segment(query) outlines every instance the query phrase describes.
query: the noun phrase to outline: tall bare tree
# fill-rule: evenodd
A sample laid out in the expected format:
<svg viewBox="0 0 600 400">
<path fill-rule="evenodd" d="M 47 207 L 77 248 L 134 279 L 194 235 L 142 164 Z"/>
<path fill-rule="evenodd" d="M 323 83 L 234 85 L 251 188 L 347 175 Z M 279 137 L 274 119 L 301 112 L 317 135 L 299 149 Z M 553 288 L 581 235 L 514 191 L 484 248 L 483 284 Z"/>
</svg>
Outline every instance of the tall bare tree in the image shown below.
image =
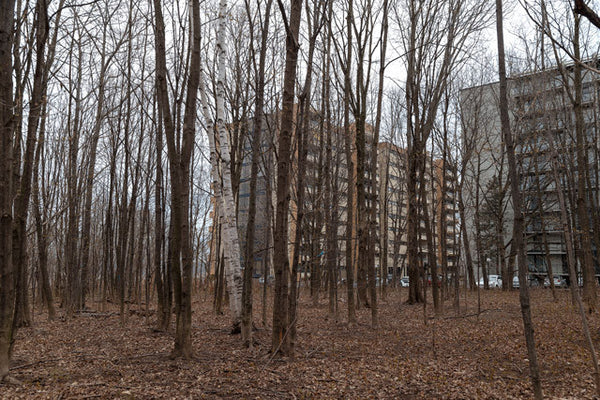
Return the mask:
<svg viewBox="0 0 600 400">
<path fill-rule="evenodd" d="M 267 0 L 264 16 L 260 21 L 260 44 L 258 66 L 255 59 L 253 65 L 256 76 L 256 84 L 255 89 L 256 93 L 255 104 L 253 134 L 250 138 L 252 150 L 251 161 L 250 191 L 248 211 L 248 218 L 246 234 L 246 249 L 244 257 L 244 267 L 242 301 L 242 312 L 241 327 L 242 339 L 247 346 L 252 346 L 252 278 L 254 268 L 255 250 L 254 244 L 255 236 L 256 198 L 258 172 L 260 159 L 264 113 L 265 68 L 267 51 L 267 43 L 271 13 L 272 0 Z M 256 55 L 253 40 L 254 27 L 250 26 L 252 55 Z M 246 0 L 247 17 L 251 17 L 250 4 Z"/>
<path fill-rule="evenodd" d="M 481 31 L 490 21 L 490 4 L 483 2 L 476 2 L 468 0 L 454 0 L 442 3 L 428 0 L 410 0 L 405 3 L 408 23 L 403 31 L 402 39 L 406 54 L 407 76 L 406 87 L 408 154 L 407 171 L 408 219 L 407 228 L 408 256 L 410 284 L 408 303 L 424 302 L 420 283 L 420 276 L 423 270 L 423 255 L 419 248 L 419 228 L 422 214 L 419 210 L 426 206 L 426 199 L 419 197 L 419 188 L 426 183 L 419 181 L 419 176 L 423 177 L 426 166 L 426 145 L 436 122 L 439 107 L 451 75 L 456 73 L 471 37 Z M 431 272 L 435 276 L 435 264 Z"/>
<path fill-rule="evenodd" d="M 596 202 L 590 180 L 590 155 L 589 142 L 593 140 L 586 127 L 586 108 L 583 97 L 584 75 L 585 69 L 589 67 L 582 61 L 585 57 L 587 39 L 582 38 L 581 16 L 585 17 L 594 25 L 596 13 L 581 0 L 574 1 L 574 9 L 561 12 L 549 7 L 544 0 L 540 0 L 539 6 L 527 8 L 529 17 L 549 40 L 566 95 L 566 99 L 573 111 L 574 121 L 568 121 L 573 131 L 571 140 L 574 144 L 571 165 L 578 172 L 571 175 L 572 189 L 570 199 L 572 205 L 574 225 L 579 227 L 576 238 L 579 244 L 577 253 L 582 270 L 584 290 L 584 299 L 590 312 L 596 311 L 597 301 L 595 267 L 598 263 L 593 254 L 593 247 L 599 245 L 599 231 L 591 228 L 600 221 L 600 216 L 594 206 Z M 573 67 L 566 67 L 561 58 L 565 54 L 574 61 Z"/>
<path fill-rule="evenodd" d="M 520 288 L 520 302 L 529 361 L 530 372 L 535 398 L 539 400 L 543 399 L 539 368 L 535 345 L 533 324 L 531 314 L 529 292 L 527 280 L 527 263 L 524 239 L 522 200 L 520 188 L 520 181 L 518 173 L 512 134 L 510 124 L 508 102 L 508 89 L 506 71 L 504 47 L 502 0 L 496 0 L 496 26 L 499 68 L 500 116 L 502 133 L 508 164 L 512 199 L 514 210 L 513 233 L 513 245 L 517 254 Z"/>
<path fill-rule="evenodd" d="M 289 19 L 282 1 L 278 0 L 278 4 L 281 11 L 286 29 L 286 56 L 284 77 L 281 119 L 278 149 L 276 220 L 274 232 L 274 258 L 275 284 L 273 312 L 272 352 L 281 354 L 285 356 L 293 356 L 294 350 L 288 341 L 290 327 L 297 322 L 289 319 L 289 287 L 290 283 L 289 270 L 288 241 L 288 225 L 290 182 L 292 133 L 294 128 L 294 108 L 295 86 L 300 39 L 299 35 L 303 0 L 291 0 Z"/>
<path fill-rule="evenodd" d="M 191 358 L 193 354 L 191 339 L 191 310 L 193 255 L 191 245 L 189 221 L 190 171 L 190 162 L 194 144 L 196 115 L 196 102 L 200 76 L 200 15 L 199 2 L 195 0 L 191 1 L 190 26 L 190 49 L 191 54 L 186 96 L 183 131 L 180 144 L 172 118 L 167 87 L 167 75 L 165 49 L 165 28 L 160 0 L 154 0 L 156 48 L 156 62 L 157 96 L 163 119 L 169 160 L 171 183 L 171 237 L 169 253 L 174 282 L 177 324 L 176 322 L 175 345 L 171 356 L 178 357 Z"/>
<path fill-rule="evenodd" d="M 68 147 L 67 176 L 67 227 L 65 235 L 64 252 L 66 275 L 66 282 L 64 294 L 64 300 L 68 316 L 72 316 L 76 308 L 76 293 L 78 293 L 79 274 L 77 254 L 79 235 L 78 227 L 79 209 L 78 162 L 80 158 L 80 134 L 82 119 L 83 86 L 75 83 L 83 80 L 83 44 L 78 38 L 82 33 L 82 22 L 75 11 L 74 28 L 71 37 L 71 50 L 69 56 L 69 90 L 72 94 L 69 98 L 68 119 L 66 127 L 67 135 L 69 135 Z M 75 67 L 72 62 L 76 62 Z"/>
<path fill-rule="evenodd" d="M 15 313 L 16 323 L 20 326 L 26 326 L 32 323 L 28 304 L 28 279 L 27 244 L 26 229 L 31 191 L 33 168 L 37 134 L 47 81 L 45 77 L 46 72 L 46 48 L 49 32 L 48 11 L 46 1 L 40 0 L 36 4 L 35 18 L 36 42 L 36 62 L 29 115 L 28 119 L 25 149 L 22 159 L 22 172 L 19 181 L 14 184 L 19 186 L 15 200 L 13 235 L 13 263 L 17 275 L 16 282 L 17 299 Z"/>
<path fill-rule="evenodd" d="M 129 65 L 127 77 L 129 91 L 131 85 L 132 19 L 133 7 L 129 6 L 129 11 L 127 29 L 127 34 L 122 36 L 112 52 L 108 53 L 107 48 L 108 28 L 108 22 L 118 10 L 107 10 L 103 17 L 105 21 L 100 47 L 100 70 L 99 74 L 96 113 L 92 133 L 90 140 L 87 170 L 85 174 L 85 193 L 82 214 L 81 251 L 81 264 L 77 291 L 72 305 L 80 309 L 85 308 L 88 284 L 91 244 L 92 202 L 94 187 L 94 179 L 96 175 L 96 167 L 97 149 L 103 122 L 106 114 L 105 106 L 106 86 L 107 73 L 111 63 L 125 39 L 128 39 L 129 49 L 128 48 Z M 128 102 L 131 96 L 127 94 Z"/>
<path fill-rule="evenodd" d="M 219 24 L 216 41 L 217 51 L 217 63 L 218 73 L 216 87 L 216 113 L 215 126 L 218 133 L 220 151 L 219 153 L 221 165 L 221 177 L 222 181 L 218 188 L 222 194 L 222 206 L 220 210 L 223 212 L 224 222 L 222 226 L 223 231 L 225 272 L 229 296 L 229 303 L 233 322 L 232 331 L 239 334 L 242 308 L 242 280 L 240 260 L 240 248 L 237 227 L 237 220 L 235 212 L 233 184 L 231 171 L 233 167 L 228 134 L 225 122 L 225 104 L 226 54 L 227 50 L 226 43 L 227 1 L 221 0 L 219 4 Z M 210 152 L 217 151 L 213 144 Z M 209 135 L 211 134 L 209 126 Z"/>
<path fill-rule="evenodd" d="M 0 283 L 2 287 L 0 291 L 0 381 L 10 381 L 9 372 L 11 353 L 11 344 L 13 340 L 13 311 L 15 299 L 14 282 L 14 269 L 12 261 L 12 236 L 13 220 L 12 197 L 13 137 L 13 82 L 12 78 L 13 64 L 12 58 L 14 11 L 15 2 L 11 0 L 2 0 L 0 4 Z"/>
</svg>

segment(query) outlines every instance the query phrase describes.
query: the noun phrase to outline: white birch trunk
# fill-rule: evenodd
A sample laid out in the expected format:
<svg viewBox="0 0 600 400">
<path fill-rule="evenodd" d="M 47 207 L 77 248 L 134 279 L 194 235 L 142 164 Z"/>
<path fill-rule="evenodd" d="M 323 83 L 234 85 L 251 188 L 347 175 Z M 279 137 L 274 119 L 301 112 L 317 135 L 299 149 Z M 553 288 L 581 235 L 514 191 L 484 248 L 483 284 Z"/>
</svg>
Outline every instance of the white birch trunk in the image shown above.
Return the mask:
<svg viewBox="0 0 600 400">
<path fill-rule="evenodd" d="M 214 122 L 210 115 L 203 78 L 200 82 L 200 96 L 203 112 L 207 127 L 210 151 L 211 173 L 215 195 L 215 203 L 220 206 L 221 214 L 218 218 L 223 218 L 223 241 L 225 249 L 224 256 L 226 278 L 229 295 L 229 304 L 233 322 L 233 330 L 238 329 L 241 321 L 242 279 L 240 259 L 240 247 L 231 181 L 230 158 L 229 142 L 223 118 L 224 112 L 224 78 L 225 54 L 224 47 L 219 47 L 219 71 L 217 87 L 217 125 L 219 132 L 222 185 L 219 176 L 219 169 L 216 144 L 214 138 Z M 223 42 L 224 23 L 220 17 L 218 44 Z M 220 10 L 224 10 L 223 1 Z"/>
</svg>

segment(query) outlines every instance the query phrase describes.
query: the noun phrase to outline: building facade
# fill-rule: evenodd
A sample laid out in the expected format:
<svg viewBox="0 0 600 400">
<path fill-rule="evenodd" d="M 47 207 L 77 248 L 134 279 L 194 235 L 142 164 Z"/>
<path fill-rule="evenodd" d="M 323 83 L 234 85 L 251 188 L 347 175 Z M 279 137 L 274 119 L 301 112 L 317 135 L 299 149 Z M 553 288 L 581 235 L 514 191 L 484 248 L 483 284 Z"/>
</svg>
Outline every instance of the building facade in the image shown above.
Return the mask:
<svg viewBox="0 0 600 400">
<path fill-rule="evenodd" d="M 573 231 L 578 232 L 579 222 L 572 211 L 576 200 L 578 175 L 577 168 L 579 162 L 586 162 L 585 193 L 590 209 L 589 217 L 593 228 L 599 197 L 598 185 L 600 108 L 600 75 L 591 70 L 583 69 L 582 80 L 581 113 L 577 114 L 573 65 L 511 77 L 509 81 L 509 107 L 521 188 L 523 196 L 528 267 L 531 275 L 544 277 L 550 267 L 555 275 L 567 275 L 566 250 L 557 191 L 560 186 L 565 196 Z M 463 150 L 469 157 L 469 167 L 465 183 L 465 201 L 472 212 L 466 223 L 472 239 L 472 251 L 480 268 L 484 262 L 489 273 L 499 273 L 498 268 L 511 265 L 508 253 L 512 231 L 513 211 L 508 189 L 506 158 L 502 144 L 498 104 L 498 83 L 463 89 L 461 97 L 463 132 Z M 577 160 L 577 118 L 581 121 L 586 160 Z M 592 229 L 589 233 L 597 241 L 597 229 Z M 557 177 L 561 183 L 557 187 Z"/>
<path fill-rule="evenodd" d="M 344 130 L 340 126 L 327 127 L 317 113 L 311 113 L 308 120 L 307 157 L 305 163 L 303 234 L 301 252 L 301 272 L 326 271 L 326 264 L 334 263 L 340 281 L 347 275 L 345 248 L 348 212 L 351 208 L 353 219 L 351 239 L 353 271 L 358 269 L 358 216 L 356 192 L 357 161 L 354 128 L 350 128 L 351 140 L 350 155 L 354 172 L 349 175 Z M 367 162 L 365 178 L 367 207 L 376 207 L 375 252 L 375 264 L 380 277 L 395 273 L 399 277 L 407 275 L 406 254 L 406 218 L 407 210 L 406 187 L 406 150 L 387 142 L 382 142 L 378 144 L 377 168 L 370 168 Z M 441 273 L 444 262 L 452 269 L 455 265 L 457 239 L 454 185 L 456 181 L 454 173 L 439 160 L 432 161 L 430 156 L 426 181 L 426 202 L 432 222 L 433 239 L 436 250 L 437 271 Z M 261 152 L 256 190 L 257 200 L 255 238 L 254 270 L 261 274 L 269 263 L 273 239 L 272 234 L 275 200 L 275 182 L 277 166 L 276 147 L 278 115 L 266 116 L 261 135 Z M 251 142 L 247 140 L 241 145 L 238 202 L 238 227 L 241 249 L 244 254 L 250 190 L 251 156 Z M 298 163 L 298 154 L 296 146 L 292 163 L 291 195 L 289 220 L 290 258 L 295 237 L 298 205 L 296 195 Z M 427 265 L 427 244 L 424 221 L 422 221 L 420 239 L 423 264 Z M 373 140 L 372 126 L 366 125 L 367 155 Z M 348 196 L 348 184 L 354 187 L 352 198 Z M 251 124 L 248 133 L 253 134 Z"/>
<path fill-rule="evenodd" d="M 407 276 L 407 220 L 408 202 L 406 184 L 406 171 L 407 153 L 406 149 L 382 141 L 379 145 L 378 158 L 378 177 L 379 195 L 378 199 L 379 231 L 379 262 L 387 266 L 389 275 Z M 442 159 L 433 159 L 429 154 L 424 182 L 426 195 L 424 204 L 428 209 L 428 214 L 431 220 L 429 224 L 421 217 L 419 232 L 420 264 L 426 266 L 428 262 L 427 225 L 431 230 L 436 262 L 435 269 L 439 275 L 446 269 L 446 274 L 450 274 L 457 265 L 458 247 L 456 196 L 456 178 L 455 169 Z M 383 259 L 387 253 L 387 264 Z"/>
</svg>

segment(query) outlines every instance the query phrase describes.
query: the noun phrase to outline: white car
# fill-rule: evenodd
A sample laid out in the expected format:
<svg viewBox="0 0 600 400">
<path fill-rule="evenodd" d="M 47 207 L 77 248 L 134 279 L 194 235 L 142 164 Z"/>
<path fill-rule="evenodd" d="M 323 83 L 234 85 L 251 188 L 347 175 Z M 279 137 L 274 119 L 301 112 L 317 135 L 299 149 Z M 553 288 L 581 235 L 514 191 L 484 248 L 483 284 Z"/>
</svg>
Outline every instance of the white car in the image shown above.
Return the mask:
<svg viewBox="0 0 600 400">
<path fill-rule="evenodd" d="M 516 289 L 516 288 L 520 288 L 520 283 L 519 278 L 520 277 L 516 276 L 514 277 L 513 278 L 512 287 Z"/>
<path fill-rule="evenodd" d="M 555 276 L 553 277 L 554 285 L 557 288 L 564 288 L 568 287 L 566 280 L 559 276 Z M 548 277 L 547 276 L 544 280 L 544 287 L 546 288 L 550 287 L 550 282 Z"/>
<path fill-rule="evenodd" d="M 488 287 L 491 288 L 501 288 L 502 286 L 502 279 L 500 275 L 496 275 L 490 274 L 492 275 L 488 275 Z M 478 284 L 479 287 L 484 287 L 484 279 L 485 278 L 481 277 Z"/>
</svg>

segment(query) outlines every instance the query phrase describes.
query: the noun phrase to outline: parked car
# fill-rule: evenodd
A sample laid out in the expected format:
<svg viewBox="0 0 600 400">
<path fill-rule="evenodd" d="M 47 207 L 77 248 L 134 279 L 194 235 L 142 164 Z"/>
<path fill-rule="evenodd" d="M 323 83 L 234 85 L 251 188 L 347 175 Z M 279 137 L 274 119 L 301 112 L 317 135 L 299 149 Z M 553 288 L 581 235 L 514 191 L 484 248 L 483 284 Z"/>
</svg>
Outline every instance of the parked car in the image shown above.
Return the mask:
<svg viewBox="0 0 600 400">
<path fill-rule="evenodd" d="M 563 288 L 567 288 L 568 286 L 568 282 L 566 278 L 562 277 L 555 277 L 555 286 L 558 286 L 562 287 Z M 560 279 L 559 280 L 559 284 L 557 285 L 556 278 Z"/>
<path fill-rule="evenodd" d="M 409 287 L 409 277 L 405 276 L 400 279 L 400 286 L 403 287 Z"/>
<path fill-rule="evenodd" d="M 270 284 L 274 282 L 274 277 L 273 275 L 269 275 L 267 279 L 267 283 Z M 259 283 L 263 284 L 265 280 L 264 277 L 260 277 L 259 279 Z"/>
<path fill-rule="evenodd" d="M 566 280 L 558 276 L 554 276 L 553 278 L 554 284 L 555 287 L 560 288 L 565 288 L 568 286 Z M 544 287 L 546 288 L 550 287 L 550 282 L 548 277 L 547 276 L 544 280 Z"/>
<path fill-rule="evenodd" d="M 500 275 L 495 275 L 491 274 L 489 275 L 488 276 L 488 287 L 491 288 L 501 288 L 502 286 L 502 279 Z M 479 287 L 484 287 L 484 279 L 485 278 L 481 277 L 478 283 Z"/>
<path fill-rule="evenodd" d="M 520 283 L 519 278 L 518 276 L 514 276 L 512 282 L 512 287 L 517 289 L 520 288 Z"/>
</svg>

